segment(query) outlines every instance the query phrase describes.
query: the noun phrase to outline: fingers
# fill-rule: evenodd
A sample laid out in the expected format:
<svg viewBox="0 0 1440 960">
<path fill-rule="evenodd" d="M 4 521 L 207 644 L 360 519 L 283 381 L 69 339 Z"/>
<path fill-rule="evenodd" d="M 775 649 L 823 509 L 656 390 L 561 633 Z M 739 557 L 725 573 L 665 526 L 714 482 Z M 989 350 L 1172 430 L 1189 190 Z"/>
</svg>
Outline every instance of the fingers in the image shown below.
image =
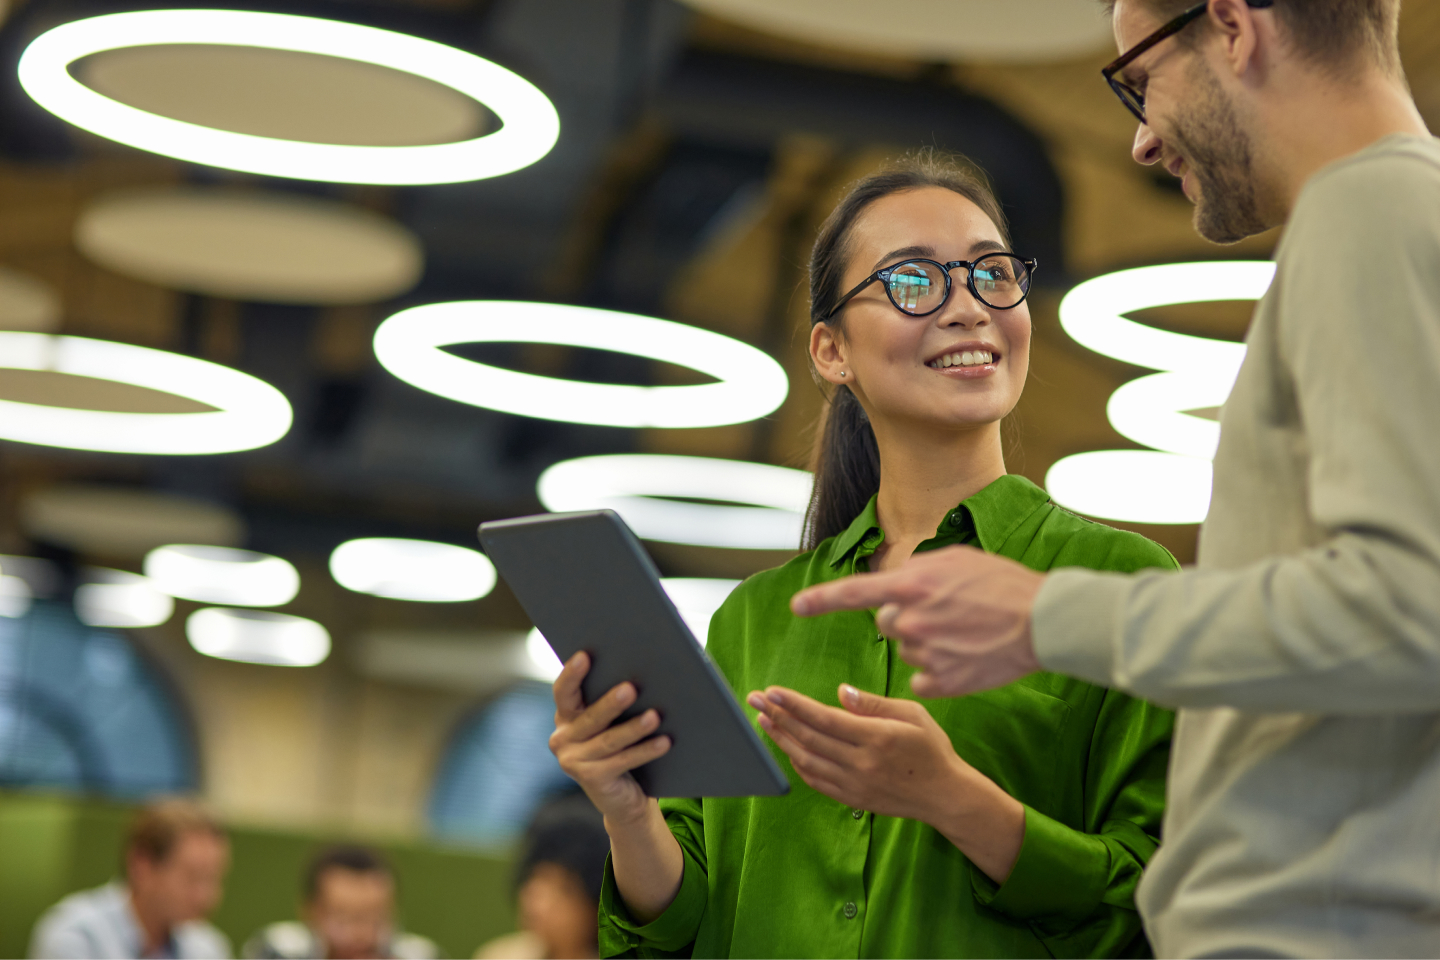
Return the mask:
<svg viewBox="0 0 1440 960">
<path fill-rule="evenodd" d="M 908 602 L 919 598 L 923 593 L 923 585 L 917 582 L 914 574 L 903 567 L 898 570 L 881 573 L 856 575 L 806 589 L 796 594 L 791 601 L 791 610 L 798 616 L 814 616 L 839 610 L 864 610 L 897 601 Z"/>
<path fill-rule="evenodd" d="M 582 651 L 572 656 L 565 664 L 561 672 L 552 685 L 552 691 L 557 706 L 556 719 L 557 725 L 568 722 L 585 709 L 581 687 L 581 683 L 588 672 L 590 664 L 588 654 Z"/>
<path fill-rule="evenodd" d="M 571 716 L 566 722 L 557 722 L 557 732 L 565 742 L 579 742 L 588 740 L 605 730 L 618 716 L 634 702 L 638 695 L 635 686 L 627 681 L 616 686 L 577 716 Z"/>
<path fill-rule="evenodd" d="M 665 755 L 670 749 L 673 743 L 669 736 L 661 735 L 644 741 L 602 760 L 577 763 L 588 777 L 616 777 Z"/>
<path fill-rule="evenodd" d="M 864 722 L 845 711 L 828 706 L 795 691 L 780 687 L 769 687 L 762 696 L 764 706 L 751 705 L 771 715 L 772 719 L 777 719 L 781 713 L 787 714 L 796 721 L 838 741 L 848 744 L 858 744 L 866 738 Z"/>
<path fill-rule="evenodd" d="M 594 736 L 577 742 L 573 740 L 566 756 L 577 762 L 586 762 L 605 759 L 620 752 L 653 733 L 659 726 L 660 720 L 657 710 L 651 709 L 627 721 L 609 728 Z"/>
<path fill-rule="evenodd" d="M 913 701 L 886 697 L 860 690 L 848 684 L 841 684 L 839 688 L 839 698 L 843 707 L 851 713 L 860 717 L 880 717 L 914 723 L 922 719 L 919 714 L 929 715 L 923 707 Z"/>
<path fill-rule="evenodd" d="M 833 783 L 847 779 L 847 771 L 841 764 L 808 748 L 804 743 L 792 735 L 790 731 L 778 725 L 769 717 L 763 714 L 759 719 L 760 726 L 789 757 L 792 765 L 809 783 L 811 778 L 821 778 Z"/>
</svg>

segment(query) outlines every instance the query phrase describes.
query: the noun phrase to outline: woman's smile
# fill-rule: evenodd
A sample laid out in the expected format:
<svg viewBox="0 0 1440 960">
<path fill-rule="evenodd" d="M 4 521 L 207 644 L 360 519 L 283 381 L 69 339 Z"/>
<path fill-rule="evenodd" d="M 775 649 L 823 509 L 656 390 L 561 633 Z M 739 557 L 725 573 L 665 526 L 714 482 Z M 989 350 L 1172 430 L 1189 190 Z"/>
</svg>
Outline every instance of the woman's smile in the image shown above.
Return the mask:
<svg viewBox="0 0 1440 960">
<path fill-rule="evenodd" d="M 1003 355 L 994 345 L 981 341 L 971 340 L 949 346 L 925 362 L 925 366 L 950 379 L 973 379 L 987 377 L 996 374 Z"/>
</svg>

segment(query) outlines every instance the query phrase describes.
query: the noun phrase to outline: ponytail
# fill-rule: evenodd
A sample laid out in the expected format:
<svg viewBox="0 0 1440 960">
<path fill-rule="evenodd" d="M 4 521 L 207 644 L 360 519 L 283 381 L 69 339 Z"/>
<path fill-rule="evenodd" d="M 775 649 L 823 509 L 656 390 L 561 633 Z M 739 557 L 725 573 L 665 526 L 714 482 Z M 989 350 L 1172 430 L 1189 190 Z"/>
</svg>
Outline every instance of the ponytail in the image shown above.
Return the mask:
<svg viewBox="0 0 1440 960">
<path fill-rule="evenodd" d="M 811 326 L 823 322 L 840 331 L 844 313 L 825 318 L 842 293 L 840 287 L 848 262 L 848 236 L 859 215 L 873 202 L 891 194 L 928 187 L 948 189 L 969 199 L 986 214 L 1009 243 L 1005 217 L 985 176 L 962 162 L 927 148 L 891 168 L 858 181 L 821 226 L 810 261 Z M 848 386 L 839 386 L 830 397 L 818 431 L 818 444 L 814 457 L 814 485 L 803 528 L 802 548 L 807 550 L 844 531 L 879 490 L 881 473 L 878 446 L 869 418 Z"/>
</svg>

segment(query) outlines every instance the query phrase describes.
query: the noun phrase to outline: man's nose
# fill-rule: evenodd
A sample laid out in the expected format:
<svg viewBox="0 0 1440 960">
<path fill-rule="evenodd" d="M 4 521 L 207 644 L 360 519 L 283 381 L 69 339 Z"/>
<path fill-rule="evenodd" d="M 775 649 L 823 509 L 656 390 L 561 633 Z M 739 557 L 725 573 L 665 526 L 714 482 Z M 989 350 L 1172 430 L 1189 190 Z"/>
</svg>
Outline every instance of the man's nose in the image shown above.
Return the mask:
<svg viewBox="0 0 1440 960">
<path fill-rule="evenodd" d="M 1132 156 L 1137 163 L 1148 166 L 1160 162 L 1163 143 L 1147 124 L 1142 123 L 1138 127 L 1132 149 Z"/>
</svg>

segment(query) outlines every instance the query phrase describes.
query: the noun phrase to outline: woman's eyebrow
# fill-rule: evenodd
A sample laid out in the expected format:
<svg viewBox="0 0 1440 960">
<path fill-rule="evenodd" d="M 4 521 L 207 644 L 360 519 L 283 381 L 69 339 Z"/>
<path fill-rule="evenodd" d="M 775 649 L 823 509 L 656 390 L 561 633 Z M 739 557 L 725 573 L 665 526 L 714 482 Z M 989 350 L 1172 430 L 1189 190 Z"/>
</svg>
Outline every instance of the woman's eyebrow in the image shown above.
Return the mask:
<svg viewBox="0 0 1440 960">
<path fill-rule="evenodd" d="M 1005 246 L 997 240 L 981 240 L 974 243 L 970 249 L 970 254 L 972 257 L 978 253 L 989 252 L 1005 252 Z"/>
<path fill-rule="evenodd" d="M 897 249 L 888 253 L 877 260 L 871 270 L 878 270 L 887 265 L 893 263 L 897 260 L 909 257 L 920 257 L 933 258 L 935 254 L 933 247 L 921 245 L 915 245 Z"/>
</svg>

